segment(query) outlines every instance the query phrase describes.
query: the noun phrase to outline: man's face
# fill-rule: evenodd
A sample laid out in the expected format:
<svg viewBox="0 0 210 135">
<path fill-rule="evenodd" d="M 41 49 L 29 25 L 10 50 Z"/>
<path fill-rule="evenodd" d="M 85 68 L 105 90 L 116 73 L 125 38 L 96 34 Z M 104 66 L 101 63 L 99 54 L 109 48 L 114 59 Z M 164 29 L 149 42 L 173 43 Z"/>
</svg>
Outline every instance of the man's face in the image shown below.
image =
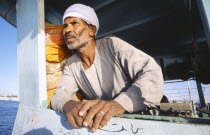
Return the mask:
<svg viewBox="0 0 210 135">
<path fill-rule="evenodd" d="M 91 38 L 89 34 L 90 30 L 90 29 L 86 23 L 87 22 L 85 22 L 81 19 L 73 17 L 68 17 L 70 18 L 66 18 L 64 22 L 64 28 L 63 32 L 64 38 L 66 42 L 69 49 L 78 49 L 86 45 L 90 39 Z"/>
</svg>

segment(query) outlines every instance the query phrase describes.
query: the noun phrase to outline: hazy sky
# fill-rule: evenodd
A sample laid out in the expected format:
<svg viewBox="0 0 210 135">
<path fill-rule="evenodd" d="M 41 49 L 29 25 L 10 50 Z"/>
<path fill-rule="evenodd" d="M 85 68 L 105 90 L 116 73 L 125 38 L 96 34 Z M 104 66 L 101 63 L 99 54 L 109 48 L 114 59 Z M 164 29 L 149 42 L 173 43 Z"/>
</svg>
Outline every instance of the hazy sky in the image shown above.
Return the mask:
<svg viewBox="0 0 210 135">
<path fill-rule="evenodd" d="M 3 18 L 0 17 L 0 47 L 1 45 L 0 54 L 0 59 L 1 57 L 0 66 L 0 94 L 13 94 L 17 95 L 18 93 L 17 72 L 17 40 L 16 35 L 17 37 L 17 31 L 15 27 L 14 27 L 3 19 Z"/>
</svg>

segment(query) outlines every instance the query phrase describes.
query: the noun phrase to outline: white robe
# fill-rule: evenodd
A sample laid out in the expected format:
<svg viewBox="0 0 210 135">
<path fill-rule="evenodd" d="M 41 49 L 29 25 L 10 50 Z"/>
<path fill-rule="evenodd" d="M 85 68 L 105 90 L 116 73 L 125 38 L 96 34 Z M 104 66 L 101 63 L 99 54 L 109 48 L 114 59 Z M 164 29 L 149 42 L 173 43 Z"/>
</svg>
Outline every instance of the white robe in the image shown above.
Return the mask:
<svg viewBox="0 0 210 135">
<path fill-rule="evenodd" d="M 57 110 L 62 111 L 63 106 L 67 101 L 71 100 L 75 100 L 75 96 L 76 92 L 80 89 L 86 97 L 88 99 L 93 99 L 112 100 L 116 101 L 120 104 L 129 112 L 138 112 L 143 110 L 148 107 L 159 105 L 161 99 L 163 95 L 163 78 L 161 69 L 154 59 L 148 55 L 132 46 L 126 42 L 116 37 L 106 37 L 96 41 L 95 59 L 91 67 L 84 71 L 80 57 L 77 53 L 68 59 L 64 71 L 64 73 L 58 86 L 56 92 L 52 97 L 51 104 L 53 109 Z"/>
</svg>

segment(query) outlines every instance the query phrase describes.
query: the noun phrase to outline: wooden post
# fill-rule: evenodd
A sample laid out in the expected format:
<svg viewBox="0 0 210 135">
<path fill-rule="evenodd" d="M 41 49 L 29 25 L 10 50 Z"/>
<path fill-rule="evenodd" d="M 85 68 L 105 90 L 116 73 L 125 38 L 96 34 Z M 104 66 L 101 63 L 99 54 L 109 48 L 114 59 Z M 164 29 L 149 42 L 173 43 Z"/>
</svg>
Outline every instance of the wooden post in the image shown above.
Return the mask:
<svg viewBox="0 0 210 135">
<path fill-rule="evenodd" d="M 200 103 L 201 108 L 206 109 L 206 105 L 204 96 L 202 88 L 201 82 L 200 82 L 196 80 L 196 81 L 198 92 Z M 204 113 L 202 113 L 202 114 L 204 118 L 208 118 L 208 115 Z"/>
<path fill-rule="evenodd" d="M 201 15 L 201 19 L 202 19 L 204 30 L 206 35 L 207 43 L 208 41 L 209 51 L 210 49 L 210 0 L 197 0 L 199 10 Z"/>
<path fill-rule="evenodd" d="M 19 85 L 19 89 L 20 105 L 34 109 L 47 108 L 46 80 L 46 74 L 45 51 L 45 42 L 44 13 L 44 0 L 17 0 L 17 6 L 16 4 L 17 14 L 17 40 L 18 48 L 17 46 L 18 56 L 18 63 Z"/>
</svg>

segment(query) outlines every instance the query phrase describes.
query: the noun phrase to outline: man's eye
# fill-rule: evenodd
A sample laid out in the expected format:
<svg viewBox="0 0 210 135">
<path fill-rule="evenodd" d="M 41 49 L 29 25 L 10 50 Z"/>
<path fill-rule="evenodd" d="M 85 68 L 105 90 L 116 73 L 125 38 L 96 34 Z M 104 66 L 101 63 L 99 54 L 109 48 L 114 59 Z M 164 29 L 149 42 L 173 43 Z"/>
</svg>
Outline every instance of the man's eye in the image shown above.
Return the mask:
<svg viewBox="0 0 210 135">
<path fill-rule="evenodd" d="M 74 21 L 72 23 L 73 25 L 78 24 L 78 22 Z"/>
<path fill-rule="evenodd" d="M 66 26 L 67 28 L 67 24 L 63 24 L 64 29 Z"/>
</svg>

